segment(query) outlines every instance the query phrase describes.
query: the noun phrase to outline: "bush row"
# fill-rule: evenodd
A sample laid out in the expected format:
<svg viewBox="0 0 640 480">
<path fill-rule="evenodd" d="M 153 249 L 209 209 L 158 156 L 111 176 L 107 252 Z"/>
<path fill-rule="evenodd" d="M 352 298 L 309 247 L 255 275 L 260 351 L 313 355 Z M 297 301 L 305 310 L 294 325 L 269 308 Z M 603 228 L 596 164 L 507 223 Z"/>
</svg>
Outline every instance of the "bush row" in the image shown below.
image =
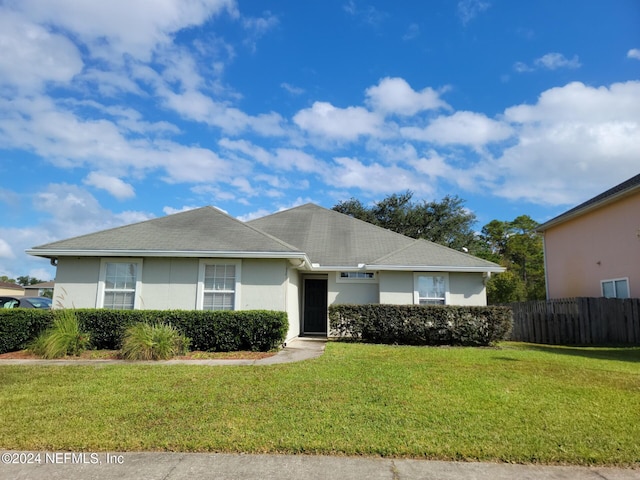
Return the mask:
<svg viewBox="0 0 640 480">
<path fill-rule="evenodd" d="M 38 334 L 51 326 L 53 322 L 53 316 L 51 311 L 35 309 L 0 309 L 0 354 L 3 353 L 25 349 L 30 341 L 36 338 Z"/>
<path fill-rule="evenodd" d="M 416 345 L 453 345 L 486 346 L 507 338 L 512 328 L 512 313 L 510 308 L 493 306 L 484 307 L 468 306 L 422 305 L 390 305 L 369 304 L 365 305 L 334 305 L 329 307 L 331 335 L 376 343 Z"/>
<path fill-rule="evenodd" d="M 242 350 L 267 351 L 277 347 L 284 341 L 288 327 L 288 321 L 286 312 L 255 310 L 243 311 L 131 310 L 77 309 L 75 312 L 82 330 L 90 334 L 93 347 L 100 349 L 119 349 L 127 327 L 140 322 L 152 324 L 162 323 L 174 325 L 182 334 L 191 339 L 192 350 L 213 351 L 237 351 Z M 0 353 L 22 349 L 42 331 L 51 326 L 53 322 L 53 312 L 27 309 L 0 310 Z"/>
</svg>

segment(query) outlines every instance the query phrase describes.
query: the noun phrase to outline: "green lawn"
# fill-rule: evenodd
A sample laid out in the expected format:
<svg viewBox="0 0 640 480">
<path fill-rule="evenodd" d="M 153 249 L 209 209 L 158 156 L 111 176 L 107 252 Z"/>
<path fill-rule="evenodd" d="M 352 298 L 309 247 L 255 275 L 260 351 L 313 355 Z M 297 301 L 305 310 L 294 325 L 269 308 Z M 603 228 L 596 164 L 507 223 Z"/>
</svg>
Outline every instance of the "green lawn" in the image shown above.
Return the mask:
<svg viewBox="0 0 640 480">
<path fill-rule="evenodd" d="M 508 343 L 497 349 L 396 347 L 329 342 L 325 355 L 318 359 L 294 364 L 267 366 L 214 367 L 181 365 L 37 366 L 0 366 L 0 448 L 30 450 L 113 451 L 145 450 L 308 453 L 398 456 L 423 458 L 583 464 L 640 465 L 640 348 L 624 349 L 567 348 Z"/>
</svg>

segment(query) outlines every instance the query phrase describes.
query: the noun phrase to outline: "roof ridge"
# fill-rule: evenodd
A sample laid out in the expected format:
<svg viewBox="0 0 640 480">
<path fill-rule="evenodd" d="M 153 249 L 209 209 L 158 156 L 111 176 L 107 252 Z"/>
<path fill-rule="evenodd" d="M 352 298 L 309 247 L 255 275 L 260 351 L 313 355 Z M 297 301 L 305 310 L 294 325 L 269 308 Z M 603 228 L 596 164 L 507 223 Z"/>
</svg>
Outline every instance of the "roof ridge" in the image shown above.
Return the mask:
<svg viewBox="0 0 640 480">
<path fill-rule="evenodd" d="M 270 214 L 250 221 L 259 220 L 285 213 L 298 209 L 311 206 L 314 207 L 331 215 L 340 216 L 365 225 L 400 237 L 404 239 L 415 240 L 411 237 L 394 231 L 389 229 L 343 213 L 338 211 L 321 206 L 311 202 L 308 203 Z"/>
</svg>

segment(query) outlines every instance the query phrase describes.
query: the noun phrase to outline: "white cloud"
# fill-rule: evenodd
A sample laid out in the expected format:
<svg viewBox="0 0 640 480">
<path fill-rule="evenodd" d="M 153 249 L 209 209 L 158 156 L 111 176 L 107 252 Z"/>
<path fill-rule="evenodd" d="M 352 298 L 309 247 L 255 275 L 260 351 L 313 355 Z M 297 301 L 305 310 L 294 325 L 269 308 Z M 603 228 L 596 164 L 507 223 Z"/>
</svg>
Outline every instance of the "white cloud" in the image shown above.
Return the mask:
<svg viewBox="0 0 640 480">
<path fill-rule="evenodd" d="M 463 24 L 465 25 L 482 12 L 488 9 L 491 5 L 490 3 L 485 1 L 479 0 L 460 0 L 457 6 L 458 14 Z"/>
<path fill-rule="evenodd" d="M 8 242 L 1 238 L 0 239 L 0 258 L 9 258 L 7 259 L 15 258 L 15 255 L 11 247 Z"/>
<path fill-rule="evenodd" d="M 101 189 L 105 190 L 116 198 L 122 200 L 135 197 L 135 192 L 132 186 L 126 183 L 117 177 L 102 173 L 96 172 L 92 172 L 85 178 L 84 183 L 95 187 Z"/>
<path fill-rule="evenodd" d="M 423 178 L 418 177 L 415 171 L 396 165 L 385 165 L 374 162 L 366 165 L 356 158 L 342 157 L 336 157 L 333 168 L 325 172 L 325 183 L 337 188 L 360 189 L 368 194 L 391 193 L 409 189 L 419 194 L 432 193 L 432 187 L 425 182 Z"/>
<path fill-rule="evenodd" d="M 366 103 L 374 110 L 389 114 L 395 114 L 411 116 L 421 111 L 438 109 L 443 108 L 450 108 L 447 103 L 439 98 L 439 93 L 429 87 L 425 88 L 418 92 L 414 91 L 408 83 L 403 78 L 393 78 L 387 77 L 380 80 L 378 85 L 368 88 L 365 93 L 367 97 Z"/>
<path fill-rule="evenodd" d="M 574 55 L 571 59 L 567 59 L 564 55 L 556 52 L 545 54 L 545 55 L 535 60 L 534 63 L 537 67 L 553 70 L 560 68 L 568 68 L 572 69 L 579 68 L 581 65 L 577 55 Z"/>
<path fill-rule="evenodd" d="M 630 49 L 627 53 L 627 58 L 630 58 L 640 60 L 640 49 L 632 48 L 634 49 Z"/>
<path fill-rule="evenodd" d="M 450 116 L 442 116 L 435 119 L 424 129 L 416 127 L 405 127 L 401 129 L 401 133 L 408 138 L 430 142 L 443 145 L 454 144 L 478 147 L 491 143 L 505 140 L 513 134 L 512 128 L 507 124 L 489 118 L 482 114 L 466 111 L 459 111 Z"/>
<path fill-rule="evenodd" d="M 0 7 L 0 58 L 0 85 L 8 85 L 21 90 L 38 90 L 47 82 L 68 82 L 83 69 L 83 63 L 79 51 L 71 41 L 62 35 L 51 33 L 43 27 L 29 21 L 22 16 L 5 8 Z"/>
<path fill-rule="evenodd" d="M 566 58 L 562 53 L 552 52 L 544 55 L 534 60 L 532 65 L 529 65 L 523 62 L 516 62 L 513 67 L 516 72 L 521 73 L 531 72 L 542 69 L 549 70 L 554 70 L 562 68 L 576 69 L 582 66 L 577 55 L 575 55 L 570 59 Z"/>
<path fill-rule="evenodd" d="M 157 46 L 170 43 L 174 34 L 182 29 L 202 24 L 211 17 L 225 11 L 237 16 L 233 0 L 166 0 L 154 3 L 152 9 L 146 0 L 114 0 L 99 2 L 78 2 L 74 0 L 22 0 L 11 2 L 12 8 L 20 10 L 35 22 L 56 25 L 77 35 L 89 48 L 93 56 L 119 62 L 125 53 L 143 61 L 150 61 L 152 52 Z"/>
<path fill-rule="evenodd" d="M 574 204 L 598 192 L 603 184 L 612 186 L 638 173 L 638 155 L 640 143 L 640 81 L 630 81 L 605 87 L 595 88 L 576 82 L 543 92 L 535 105 L 519 105 L 507 109 L 504 116 L 506 120 L 512 122 L 518 133 L 518 142 L 485 168 L 501 178 L 496 191 L 498 195 L 514 199 L 522 199 L 541 204 Z"/>
<path fill-rule="evenodd" d="M 176 208 L 168 206 L 163 207 L 163 211 L 166 215 L 170 215 L 174 214 L 188 211 L 200 208 L 200 206 L 190 206 L 192 205 L 186 206 L 186 205 L 179 208 Z"/>
<path fill-rule="evenodd" d="M 284 82 L 280 84 L 282 88 L 291 94 L 296 96 L 299 95 L 303 94 L 305 91 L 303 88 L 297 87 L 288 83 Z"/>
<path fill-rule="evenodd" d="M 309 134 L 327 138 L 331 140 L 346 141 L 357 140 L 360 135 L 374 135 L 379 133 L 383 123 L 382 117 L 362 107 L 356 107 L 338 108 L 326 102 L 314 102 L 311 108 L 300 110 L 293 118 L 294 123 Z"/>
</svg>

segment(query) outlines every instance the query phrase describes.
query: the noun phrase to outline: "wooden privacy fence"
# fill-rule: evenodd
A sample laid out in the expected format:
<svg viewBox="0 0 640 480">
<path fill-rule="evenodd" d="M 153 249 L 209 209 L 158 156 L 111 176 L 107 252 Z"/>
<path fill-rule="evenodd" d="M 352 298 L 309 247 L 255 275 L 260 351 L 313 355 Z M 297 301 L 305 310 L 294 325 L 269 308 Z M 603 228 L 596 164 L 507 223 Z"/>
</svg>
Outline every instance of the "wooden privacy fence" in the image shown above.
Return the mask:
<svg viewBox="0 0 640 480">
<path fill-rule="evenodd" d="M 640 299 L 579 298 L 575 298 L 534 301 L 508 304 L 513 309 L 514 322 L 511 340 L 547 344 L 586 345 L 620 345 L 627 344 L 640 345 Z"/>
</svg>

